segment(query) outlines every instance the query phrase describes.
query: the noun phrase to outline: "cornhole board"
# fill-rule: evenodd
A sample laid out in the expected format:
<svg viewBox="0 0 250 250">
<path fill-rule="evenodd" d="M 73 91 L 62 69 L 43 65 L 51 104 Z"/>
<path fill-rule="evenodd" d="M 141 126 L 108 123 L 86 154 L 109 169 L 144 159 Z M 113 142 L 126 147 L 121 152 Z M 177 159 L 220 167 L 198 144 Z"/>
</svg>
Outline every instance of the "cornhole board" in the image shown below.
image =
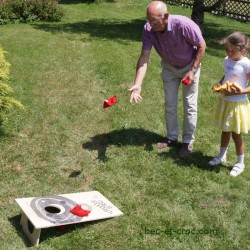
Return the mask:
<svg viewBox="0 0 250 250">
<path fill-rule="evenodd" d="M 59 226 L 105 219 L 119 216 L 123 214 L 122 212 L 98 191 L 91 191 L 87 192 L 75 193 L 69 194 L 53 195 L 40 197 L 18 198 L 16 201 L 22 210 L 22 213 L 20 223 L 22 229 L 27 237 L 33 245 L 38 246 L 40 240 L 41 230 L 44 228 L 54 227 Z M 83 209 L 92 211 L 85 217 L 80 217 L 68 211 L 80 204 Z"/>
</svg>

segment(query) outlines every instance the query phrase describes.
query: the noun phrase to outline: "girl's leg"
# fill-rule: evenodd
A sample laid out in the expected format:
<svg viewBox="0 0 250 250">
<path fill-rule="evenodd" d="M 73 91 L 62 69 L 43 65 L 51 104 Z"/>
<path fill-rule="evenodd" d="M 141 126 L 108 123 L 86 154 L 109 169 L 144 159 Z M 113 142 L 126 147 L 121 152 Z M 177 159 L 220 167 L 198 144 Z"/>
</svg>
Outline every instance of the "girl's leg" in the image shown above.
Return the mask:
<svg viewBox="0 0 250 250">
<path fill-rule="evenodd" d="M 235 177 L 242 173 L 244 170 L 245 165 L 244 164 L 244 143 L 241 134 L 237 134 L 233 132 L 232 133 L 232 137 L 234 141 L 236 149 L 237 158 L 237 162 L 234 166 L 230 173 L 231 176 L 235 176 Z"/>
<path fill-rule="evenodd" d="M 220 156 L 222 160 L 223 158 L 225 163 L 226 159 L 226 156 L 229 143 L 230 142 L 231 132 L 222 132 L 221 137 L 221 141 L 220 152 L 219 156 Z"/>
<path fill-rule="evenodd" d="M 221 135 L 221 147 L 226 148 L 228 147 L 230 141 L 231 133 L 232 132 L 225 132 L 223 131 Z"/>
<path fill-rule="evenodd" d="M 209 161 L 209 165 L 218 165 L 218 164 L 226 162 L 226 157 L 228 145 L 230 141 L 231 133 L 232 132 L 222 132 L 221 137 L 220 151 L 219 155 L 215 156 L 212 160 Z"/>
<path fill-rule="evenodd" d="M 244 144 L 241 134 L 237 134 L 233 132 L 232 133 L 232 137 L 234 141 L 236 149 L 237 156 L 238 155 L 243 155 L 244 153 Z"/>
</svg>

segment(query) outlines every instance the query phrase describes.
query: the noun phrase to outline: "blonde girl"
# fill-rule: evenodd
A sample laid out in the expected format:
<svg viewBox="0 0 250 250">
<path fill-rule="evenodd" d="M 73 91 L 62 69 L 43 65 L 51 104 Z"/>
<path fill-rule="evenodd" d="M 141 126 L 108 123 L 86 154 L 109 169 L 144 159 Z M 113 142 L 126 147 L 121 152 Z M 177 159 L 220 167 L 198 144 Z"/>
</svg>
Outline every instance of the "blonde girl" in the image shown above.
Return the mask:
<svg viewBox="0 0 250 250">
<path fill-rule="evenodd" d="M 250 38 L 244 34 L 239 32 L 235 32 L 223 39 L 221 43 L 225 45 L 225 49 L 227 55 L 224 60 L 224 75 L 218 84 L 222 84 L 228 81 L 238 84 L 243 89 L 237 90 L 235 89 L 225 90 L 224 94 L 220 94 L 217 99 L 213 117 L 214 124 L 222 130 L 220 146 L 220 153 L 208 162 L 211 165 L 217 165 L 226 162 L 228 145 L 231 137 L 232 136 L 236 149 L 237 161 L 230 173 L 231 176 L 237 176 L 243 172 L 245 167 L 244 160 L 244 142 L 240 133 L 247 133 L 250 129 L 250 106 L 247 94 L 250 93 L 250 88 L 247 83 L 250 79 L 250 61 L 247 57 L 247 55 L 250 51 Z"/>
</svg>

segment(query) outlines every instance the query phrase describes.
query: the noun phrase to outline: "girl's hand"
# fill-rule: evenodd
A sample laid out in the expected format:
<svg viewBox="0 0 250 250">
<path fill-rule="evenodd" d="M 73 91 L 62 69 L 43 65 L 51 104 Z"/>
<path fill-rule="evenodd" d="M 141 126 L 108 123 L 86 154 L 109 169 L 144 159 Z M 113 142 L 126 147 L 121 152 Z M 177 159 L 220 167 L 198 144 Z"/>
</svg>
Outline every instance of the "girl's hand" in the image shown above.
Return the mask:
<svg viewBox="0 0 250 250">
<path fill-rule="evenodd" d="M 242 90 L 234 88 L 235 87 L 230 87 L 232 88 L 226 89 L 224 91 L 224 95 L 229 96 L 242 94 L 241 93 Z"/>
</svg>

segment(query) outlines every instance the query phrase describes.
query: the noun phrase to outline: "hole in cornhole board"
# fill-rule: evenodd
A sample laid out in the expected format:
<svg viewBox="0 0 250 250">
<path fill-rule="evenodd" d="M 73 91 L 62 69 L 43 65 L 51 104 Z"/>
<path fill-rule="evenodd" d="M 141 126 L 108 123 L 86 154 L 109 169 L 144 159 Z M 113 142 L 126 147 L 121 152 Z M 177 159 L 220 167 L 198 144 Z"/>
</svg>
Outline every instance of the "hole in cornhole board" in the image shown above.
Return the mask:
<svg viewBox="0 0 250 250">
<path fill-rule="evenodd" d="M 48 206 L 44 208 L 47 212 L 51 213 L 56 214 L 61 212 L 61 209 L 55 206 L 49 205 L 51 206 Z"/>
</svg>

